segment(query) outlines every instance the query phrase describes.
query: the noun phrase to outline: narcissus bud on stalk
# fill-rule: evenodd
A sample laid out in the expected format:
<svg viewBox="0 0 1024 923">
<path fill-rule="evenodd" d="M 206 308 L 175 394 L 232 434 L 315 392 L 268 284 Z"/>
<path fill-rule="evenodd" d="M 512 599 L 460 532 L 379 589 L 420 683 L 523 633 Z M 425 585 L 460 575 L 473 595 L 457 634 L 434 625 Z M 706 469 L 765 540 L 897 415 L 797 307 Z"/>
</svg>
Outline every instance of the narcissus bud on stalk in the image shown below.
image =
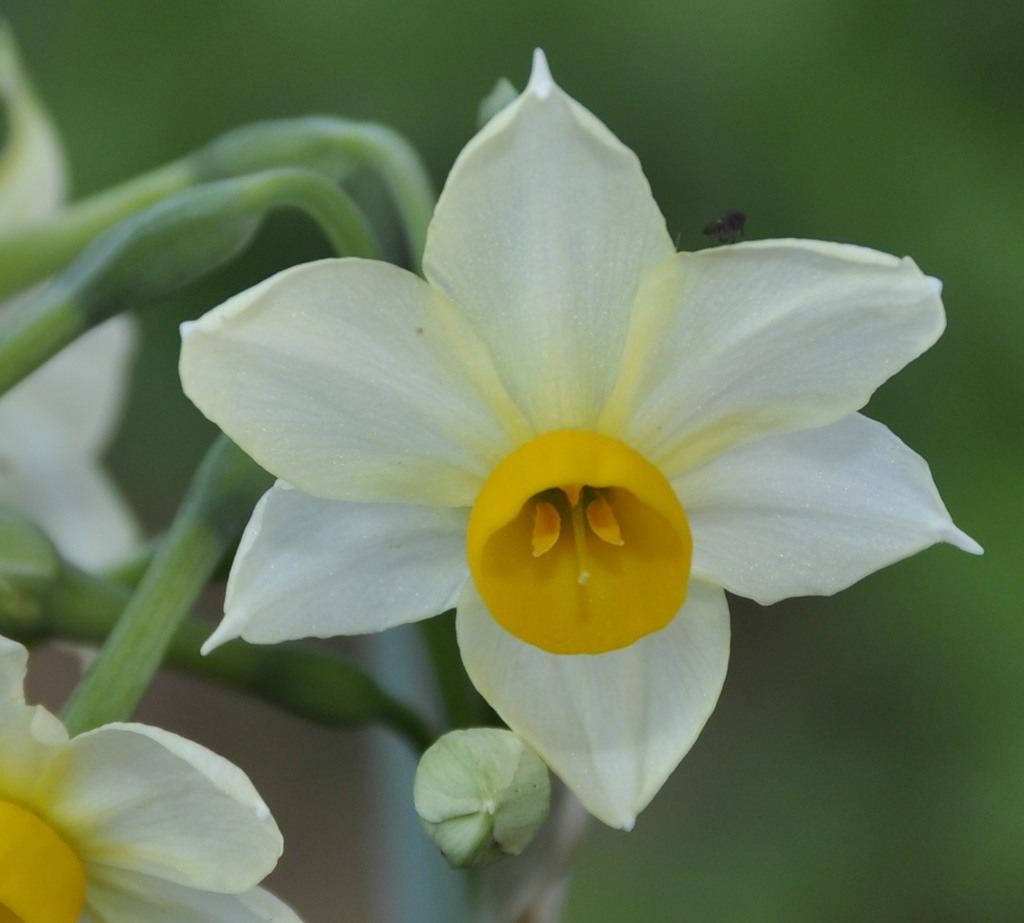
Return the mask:
<svg viewBox="0 0 1024 923">
<path fill-rule="evenodd" d="M 547 767 L 513 732 L 492 728 L 451 731 L 439 739 L 423 756 L 418 767 L 414 788 L 414 802 L 428 836 L 454 868 L 482 867 L 523 851 L 539 831 L 548 815 L 550 799 L 550 783 Z"/>
</svg>

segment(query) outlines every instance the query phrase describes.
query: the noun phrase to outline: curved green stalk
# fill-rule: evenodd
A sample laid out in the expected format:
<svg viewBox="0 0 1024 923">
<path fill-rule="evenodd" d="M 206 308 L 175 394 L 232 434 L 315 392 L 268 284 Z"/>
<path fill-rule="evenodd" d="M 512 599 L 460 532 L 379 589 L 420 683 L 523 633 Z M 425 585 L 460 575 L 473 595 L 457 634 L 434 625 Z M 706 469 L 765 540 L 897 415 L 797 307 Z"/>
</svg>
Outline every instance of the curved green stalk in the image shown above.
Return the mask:
<svg viewBox="0 0 1024 923">
<path fill-rule="evenodd" d="M 81 256 L 0 328 L 0 394 L 14 385 L 87 329 L 121 311 L 138 309 L 184 286 L 223 265 L 249 245 L 269 211 L 282 207 L 298 207 L 315 220 L 339 253 L 372 258 L 377 252 L 373 236 L 359 210 L 345 192 L 316 174 L 301 170 L 281 169 L 210 183 L 173 197 L 135 215 L 101 235 Z"/>
<path fill-rule="evenodd" d="M 172 639 L 228 547 L 242 531 L 259 496 L 271 485 L 273 479 L 224 436 L 217 440 L 199 468 L 172 526 L 94 663 L 65 706 L 63 718 L 72 735 L 112 721 L 128 719 L 151 682 Z"/>
<path fill-rule="evenodd" d="M 321 116 L 257 124 L 236 129 L 189 156 L 188 162 L 201 182 L 275 166 L 301 166 L 337 182 L 354 169 L 365 168 L 377 174 L 395 203 L 414 268 L 420 270 L 428 225 L 436 202 L 436 194 L 426 168 L 414 147 L 397 131 L 381 124 L 352 122 L 342 118 Z"/>
<path fill-rule="evenodd" d="M 428 228 L 436 203 L 436 194 L 428 174 L 417 152 L 401 135 L 386 127 L 377 125 L 365 125 L 363 129 L 368 161 L 375 169 L 394 199 L 405 233 L 414 269 L 420 273 Z"/>
<path fill-rule="evenodd" d="M 432 663 L 447 724 L 446 730 L 469 727 L 481 723 L 480 707 L 483 703 L 468 678 L 462 663 L 455 631 L 454 609 L 421 622 L 418 626 Z"/>
<path fill-rule="evenodd" d="M 185 162 L 177 161 L 143 175 L 65 209 L 55 218 L 23 230 L 0 234 L 0 301 L 47 278 L 68 264 L 100 234 L 126 217 L 188 188 L 193 182 L 192 173 Z"/>
<path fill-rule="evenodd" d="M 56 217 L 23 231 L 0 234 L 0 301 L 58 272 L 90 245 L 95 238 L 119 222 L 171 196 L 223 180 L 280 168 L 299 169 L 314 173 L 335 188 L 356 169 L 367 168 L 377 173 L 395 202 L 415 268 L 419 270 L 429 222 L 436 199 L 430 178 L 417 152 L 402 135 L 380 124 L 351 122 L 334 117 L 309 117 L 254 124 L 235 129 L 188 155 L 110 189 L 67 206 Z"/>
<path fill-rule="evenodd" d="M 293 643 L 268 646 L 252 646 L 240 640 L 230 641 L 204 657 L 198 651 L 210 632 L 209 625 L 189 617 L 176 630 L 167 648 L 165 664 L 203 679 L 220 683 L 327 726 L 350 728 L 378 723 L 398 733 L 419 753 L 434 741 L 435 735 L 420 713 L 386 693 L 365 671 L 319 647 Z M 55 637 L 102 645 L 131 596 L 129 590 L 115 582 L 87 573 L 65 562 L 60 575 L 45 598 L 42 615 L 29 622 L 15 618 L 7 622 L 0 621 L 0 633 L 27 643 L 38 643 Z"/>
<path fill-rule="evenodd" d="M 315 221 L 338 255 L 351 256 L 373 259 L 379 257 L 378 247 L 373 234 L 360 210 L 349 196 L 337 187 L 317 174 L 305 170 L 281 169 L 248 176 L 241 182 L 245 197 L 253 207 L 265 212 L 278 207 L 298 208 Z"/>
</svg>

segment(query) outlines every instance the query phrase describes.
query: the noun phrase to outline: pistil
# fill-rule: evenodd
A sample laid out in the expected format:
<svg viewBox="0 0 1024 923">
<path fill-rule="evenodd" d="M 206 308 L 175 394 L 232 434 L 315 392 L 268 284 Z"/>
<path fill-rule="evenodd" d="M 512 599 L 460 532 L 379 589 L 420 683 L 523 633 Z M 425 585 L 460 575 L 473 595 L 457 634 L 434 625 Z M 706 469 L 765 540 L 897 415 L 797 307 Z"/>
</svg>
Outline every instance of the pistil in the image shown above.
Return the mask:
<svg viewBox="0 0 1024 923">
<path fill-rule="evenodd" d="M 577 568 L 577 582 L 582 586 L 586 586 L 590 579 L 590 574 L 587 562 L 586 544 L 587 540 L 586 529 L 586 521 L 583 504 L 579 502 L 579 490 L 576 494 L 577 502 L 573 503 L 570 510 Z"/>
</svg>

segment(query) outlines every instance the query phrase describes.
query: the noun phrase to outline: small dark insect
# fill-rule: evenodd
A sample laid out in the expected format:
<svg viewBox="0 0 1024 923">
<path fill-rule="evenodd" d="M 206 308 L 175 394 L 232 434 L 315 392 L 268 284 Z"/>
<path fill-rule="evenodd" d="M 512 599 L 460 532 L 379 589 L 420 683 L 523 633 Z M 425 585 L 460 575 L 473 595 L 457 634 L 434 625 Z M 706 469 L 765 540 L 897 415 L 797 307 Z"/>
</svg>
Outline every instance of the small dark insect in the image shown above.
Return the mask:
<svg viewBox="0 0 1024 923">
<path fill-rule="evenodd" d="M 703 233 L 714 238 L 721 244 L 733 243 L 744 234 L 746 215 L 741 211 L 731 209 L 705 227 Z"/>
</svg>

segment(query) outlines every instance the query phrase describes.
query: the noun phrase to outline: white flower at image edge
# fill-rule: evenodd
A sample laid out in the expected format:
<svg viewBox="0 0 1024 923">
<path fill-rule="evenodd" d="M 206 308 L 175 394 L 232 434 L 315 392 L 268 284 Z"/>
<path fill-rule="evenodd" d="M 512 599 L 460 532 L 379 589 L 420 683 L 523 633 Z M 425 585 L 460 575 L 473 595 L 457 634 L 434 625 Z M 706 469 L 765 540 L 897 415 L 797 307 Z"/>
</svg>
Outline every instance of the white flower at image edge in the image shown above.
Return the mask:
<svg viewBox="0 0 1024 923">
<path fill-rule="evenodd" d="M 133 319 L 115 318 L 80 338 L 0 398 L 0 502 L 13 505 L 37 521 L 66 557 L 85 568 L 110 564 L 133 549 L 138 540 L 138 526 L 121 495 L 99 463 L 120 418 L 136 339 Z M 9 31 L 0 24 L 0 100 L 8 119 L 7 141 L 0 155 L 0 233 L 19 230 L 56 214 L 65 197 L 66 177 L 64 158 L 57 132 L 21 70 Z M 18 308 L 15 304 L 0 305 L 0 322 Z"/>
<path fill-rule="evenodd" d="M 881 383 L 932 344 L 945 326 L 939 284 L 907 260 L 850 245 L 771 239 L 692 253 L 676 253 L 637 160 L 596 118 L 556 87 L 539 52 L 525 93 L 492 119 L 458 157 L 435 209 L 424 256 L 425 281 L 390 264 L 354 259 L 327 260 L 286 270 L 186 326 L 180 368 L 185 391 L 201 410 L 281 481 L 261 500 L 243 539 L 228 586 L 225 617 L 206 648 L 238 636 L 255 642 L 378 631 L 456 606 L 460 652 L 472 681 L 502 719 L 535 749 L 596 818 L 628 829 L 690 747 L 716 703 L 726 672 L 730 639 L 725 589 L 766 604 L 795 595 L 834 593 L 881 567 L 943 540 L 975 553 L 981 549 L 951 523 L 924 462 L 881 425 L 856 413 Z"/>
<path fill-rule="evenodd" d="M 274 867 L 282 849 L 281 836 L 265 804 L 241 770 L 203 747 L 170 733 L 140 724 L 110 724 L 70 739 L 60 720 L 40 706 L 27 706 L 22 693 L 28 654 L 23 646 L 0 636 L 0 921 L 7 923 L 299 923 L 299 918 L 276 898 L 255 887 Z"/>
</svg>

